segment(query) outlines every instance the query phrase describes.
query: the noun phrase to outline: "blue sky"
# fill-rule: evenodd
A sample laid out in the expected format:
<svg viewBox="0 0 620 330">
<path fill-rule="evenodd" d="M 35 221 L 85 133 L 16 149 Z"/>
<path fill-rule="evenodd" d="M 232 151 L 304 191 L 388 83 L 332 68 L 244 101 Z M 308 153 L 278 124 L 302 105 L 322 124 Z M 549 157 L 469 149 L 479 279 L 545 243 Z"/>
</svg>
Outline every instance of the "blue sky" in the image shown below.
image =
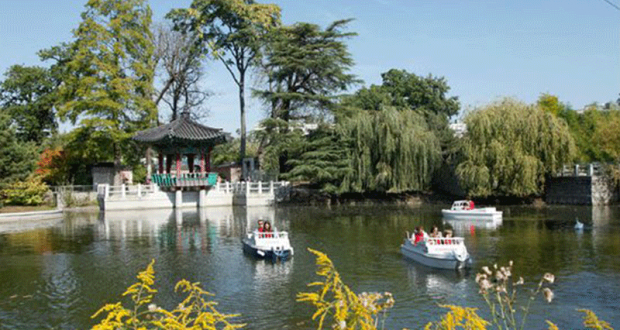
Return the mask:
<svg viewBox="0 0 620 330">
<path fill-rule="evenodd" d="M 419 75 L 431 74 L 445 77 L 451 87 L 450 95 L 458 95 L 463 110 L 475 108 L 506 95 L 533 103 L 542 92 L 552 93 L 575 108 L 581 108 L 588 103 L 615 100 L 620 92 L 620 12 L 602 0 L 523 0 L 519 1 L 487 0 L 470 1 L 466 0 L 276 0 L 282 9 L 282 18 L 286 24 L 303 21 L 326 25 L 337 19 L 356 18 L 349 26 L 358 36 L 347 42 L 356 63 L 354 71 L 367 85 L 381 83 L 380 74 L 392 68 L 404 69 Z M 86 0 L 0 0 L 0 72 L 4 73 L 9 66 L 14 64 L 39 65 L 37 51 L 71 39 L 71 30 L 78 26 Z M 219 62 L 207 63 L 207 75 L 203 86 L 216 94 L 209 100 L 210 116 L 206 124 L 233 132 L 239 128 L 237 87 Z M 150 0 L 155 20 L 161 20 L 171 8 L 186 7 L 191 1 Z M 248 100 L 248 127 L 252 127 L 266 114 L 259 101 Z M 619 5 L 620 0 L 609 0 Z"/>
</svg>

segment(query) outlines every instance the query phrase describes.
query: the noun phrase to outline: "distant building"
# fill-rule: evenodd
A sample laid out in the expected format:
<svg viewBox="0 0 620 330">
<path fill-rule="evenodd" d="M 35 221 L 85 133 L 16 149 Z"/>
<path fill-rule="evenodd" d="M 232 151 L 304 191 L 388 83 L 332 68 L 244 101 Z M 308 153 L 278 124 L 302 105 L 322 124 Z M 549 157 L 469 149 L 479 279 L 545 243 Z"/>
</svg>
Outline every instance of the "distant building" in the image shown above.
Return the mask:
<svg viewBox="0 0 620 330">
<path fill-rule="evenodd" d="M 450 129 L 453 130 L 454 134 L 455 137 L 462 138 L 467 131 L 467 127 L 465 123 L 461 122 L 454 122 L 456 123 L 451 123 L 449 126 Z"/>
</svg>

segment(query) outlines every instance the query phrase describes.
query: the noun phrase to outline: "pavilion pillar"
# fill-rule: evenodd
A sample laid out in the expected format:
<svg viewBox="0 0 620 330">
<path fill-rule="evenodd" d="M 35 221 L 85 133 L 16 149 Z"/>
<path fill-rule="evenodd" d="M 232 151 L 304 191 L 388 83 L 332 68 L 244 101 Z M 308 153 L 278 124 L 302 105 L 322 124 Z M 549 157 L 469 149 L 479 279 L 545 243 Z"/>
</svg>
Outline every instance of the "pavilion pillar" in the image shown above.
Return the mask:
<svg viewBox="0 0 620 330">
<path fill-rule="evenodd" d="M 181 174 L 181 155 L 178 151 L 176 154 L 176 177 L 179 178 Z"/>
<path fill-rule="evenodd" d="M 164 172 L 164 157 L 162 152 L 159 152 L 158 155 L 158 172 L 159 174 L 163 174 Z"/>
<path fill-rule="evenodd" d="M 210 172 L 211 170 L 210 157 L 211 159 L 212 146 L 209 146 L 208 149 L 208 151 L 206 159 L 206 172 Z"/>
<path fill-rule="evenodd" d="M 195 154 L 188 154 L 187 157 L 189 172 L 190 173 L 194 173 L 194 162 Z"/>
<path fill-rule="evenodd" d="M 173 154 L 167 154 L 166 157 L 166 173 L 169 174 L 171 173 L 172 159 Z"/>
<path fill-rule="evenodd" d="M 205 171 L 205 154 L 204 149 L 200 149 L 200 162 L 201 174 L 205 175 L 203 174 L 207 171 Z"/>
</svg>

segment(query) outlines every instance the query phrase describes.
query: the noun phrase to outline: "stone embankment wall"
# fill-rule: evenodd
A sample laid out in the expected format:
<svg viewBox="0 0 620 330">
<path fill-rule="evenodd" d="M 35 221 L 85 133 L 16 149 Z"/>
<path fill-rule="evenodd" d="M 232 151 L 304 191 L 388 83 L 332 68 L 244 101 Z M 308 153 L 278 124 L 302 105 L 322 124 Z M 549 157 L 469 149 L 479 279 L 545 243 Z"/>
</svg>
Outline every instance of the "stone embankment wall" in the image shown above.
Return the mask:
<svg viewBox="0 0 620 330">
<path fill-rule="evenodd" d="M 597 205 L 607 205 L 617 201 L 618 195 L 612 180 L 605 176 L 581 176 L 548 178 L 546 184 L 546 196 L 545 201 L 549 204 Z"/>
</svg>

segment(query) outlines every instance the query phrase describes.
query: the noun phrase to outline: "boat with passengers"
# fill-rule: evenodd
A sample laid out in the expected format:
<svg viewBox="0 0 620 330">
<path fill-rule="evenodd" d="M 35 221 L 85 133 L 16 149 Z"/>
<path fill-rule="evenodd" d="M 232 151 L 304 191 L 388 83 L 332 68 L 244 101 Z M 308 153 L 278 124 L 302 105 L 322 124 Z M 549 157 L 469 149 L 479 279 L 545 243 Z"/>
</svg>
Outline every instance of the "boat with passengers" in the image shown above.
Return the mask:
<svg viewBox="0 0 620 330">
<path fill-rule="evenodd" d="M 464 238 L 460 237 L 438 238 L 440 237 L 427 237 L 416 242 L 415 235 L 410 236 L 408 235 L 401 247 L 401 253 L 405 256 L 417 262 L 429 267 L 445 269 L 459 269 L 471 266 L 471 259 L 464 242 Z"/>
<path fill-rule="evenodd" d="M 258 230 L 254 230 L 253 232 L 247 234 L 243 241 L 243 246 L 245 252 L 260 258 L 271 259 L 275 261 L 279 259 L 284 260 L 292 256 L 294 252 L 293 248 L 290 244 L 288 233 L 285 231 L 280 231 L 262 232 Z"/>
<path fill-rule="evenodd" d="M 502 219 L 502 211 L 498 211 L 495 207 L 473 208 L 473 202 L 468 200 L 458 200 L 460 201 L 455 201 L 450 209 L 442 209 L 442 215 L 445 220 L 475 220 L 496 221 Z"/>
</svg>

